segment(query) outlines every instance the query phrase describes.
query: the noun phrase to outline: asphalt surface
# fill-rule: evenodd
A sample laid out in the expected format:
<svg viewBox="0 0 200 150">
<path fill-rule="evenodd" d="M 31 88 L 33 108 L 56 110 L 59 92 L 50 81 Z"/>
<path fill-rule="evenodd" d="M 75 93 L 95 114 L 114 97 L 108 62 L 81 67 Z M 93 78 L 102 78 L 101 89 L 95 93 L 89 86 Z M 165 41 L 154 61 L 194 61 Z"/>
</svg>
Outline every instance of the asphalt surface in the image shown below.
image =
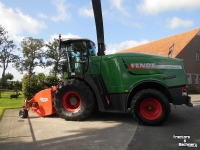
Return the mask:
<svg viewBox="0 0 200 150">
<path fill-rule="evenodd" d="M 42 150 L 55 150 L 59 149 L 68 150 L 123 150 L 127 148 L 137 128 L 137 122 L 135 122 L 130 114 L 95 114 L 88 118 L 87 120 L 78 122 L 76 121 L 66 121 L 62 119 L 55 115 L 50 117 L 39 117 L 35 114 L 30 111 L 28 119 L 22 119 L 18 117 L 19 109 L 7 109 L 4 113 L 2 118 L 0 122 L 0 150 L 33 150 L 37 149 Z"/>
<path fill-rule="evenodd" d="M 111 114 L 105 113 L 95 114 L 88 118 L 87 120 L 78 122 L 74 121 L 66 121 L 55 115 L 47 117 L 39 117 L 30 111 L 28 119 L 22 119 L 18 117 L 19 109 L 6 109 L 0 122 L 0 150 L 33 150 L 37 149 L 44 150 L 55 150 L 59 149 L 72 150 L 144 150 L 165 150 L 172 149 L 176 150 L 183 149 L 191 149 L 185 145 L 189 143 L 198 146 L 192 149 L 199 149 L 200 145 L 200 95 L 192 95 L 192 101 L 195 106 L 191 108 L 186 106 L 176 106 L 176 110 L 173 105 L 171 106 L 172 110 L 171 114 L 167 121 L 161 126 L 145 126 L 139 125 L 135 122 L 130 114 Z M 177 139 L 184 137 L 188 139 Z M 183 146 L 178 146 L 181 142 Z"/>
<path fill-rule="evenodd" d="M 128 150 L 170 150 L 168 149 L 177 150 L 196 149 L 200 149 L 200 95 L 190 95 L 192 98 L 193 107 L 188 107 L 183 105 L 174 107 L 175 106 L 171 105 L 171 110 L 172 108 L 171 114 L 167 121 L 161 126 L 146 126 L 138 125 L 136 132 L 134 136 L 127 149 Z M 179 143 L 187 143 L 197 144 L 197 147 L 195 147 L 179 146 Z M 187 138 L 185 142 L 184 141 L 184 139 L 182 139 L 174 138 L 178 136 L 190 136 L 190 139 Z"/>
</svg>

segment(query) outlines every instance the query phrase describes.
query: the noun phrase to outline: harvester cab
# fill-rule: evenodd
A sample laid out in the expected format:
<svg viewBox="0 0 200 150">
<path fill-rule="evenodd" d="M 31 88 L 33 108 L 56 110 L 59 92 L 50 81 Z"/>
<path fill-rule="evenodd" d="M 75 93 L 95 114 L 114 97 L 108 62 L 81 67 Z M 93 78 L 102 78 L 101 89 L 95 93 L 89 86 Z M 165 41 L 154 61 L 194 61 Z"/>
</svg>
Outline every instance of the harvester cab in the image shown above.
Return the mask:
<svg viewBox="0 0 200 150">
<path fill-rule="evenodd" d="M 62 68 L 63 75 L 66 80 L 53 87 L 38 92 L 32 99 L 25 102 L 25 108 L 19 111 L 20 117 L 25 118 L 28 116 L 28 111 L 30 108 L 40 116 L 46 116 L 55 113 L 66 120 L 72 120 L 77 121 L 85 119 L 96 109 L 102 112 L 114 112 L 127 113 L 130 108 L 132 116 L 141 124 L 148 125 L 159 125 L 165 122 L 171 111 L 171 103 L 175 105 L 180 105 L 184 104 L 190 107 L 193 107 L 187 92 L 187 82 L 186 75 L 183 63 L 183 60 L 155 55 L 136 53 L 118 53 L 109 55 L 105 55 L 105 48 L 103 27 L 103 23 L 100 0 L 92 0 L 92 2 L 96 27 L 98 48 L 97 56 L 93 56 L 96 54 L 94 42 L 88 39 L 63 39 L 59 36 L 59 49 L 64 48 L 66 55 L 65 62 Z"/>
<path fill-rule="evenodd" d="M 64 48 L 66 53 L 66 57 L 65 62 L 62 66 L 62 70 L 64 78 L 67 78 L 71 76 L 78 75 L 81 77 L 86 72 L 87 72 L 89 65 L 89 60 L 90 56 L 96 56 L 96 48 L 94 42 L 88 39 L 59 39 L 59 46 L 60 48 Z M 60 35 L 59 38 L 61 37 Z"/>
</svg>

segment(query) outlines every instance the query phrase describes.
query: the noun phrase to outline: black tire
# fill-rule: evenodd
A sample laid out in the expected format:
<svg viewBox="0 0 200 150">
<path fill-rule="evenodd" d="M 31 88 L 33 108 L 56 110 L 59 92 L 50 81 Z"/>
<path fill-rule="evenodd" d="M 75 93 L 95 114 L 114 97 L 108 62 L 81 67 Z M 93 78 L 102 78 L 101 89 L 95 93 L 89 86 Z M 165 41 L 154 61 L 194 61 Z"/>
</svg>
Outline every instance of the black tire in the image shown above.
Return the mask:
<svg viewBox="0 0 200 150">
<path fill-rule="evenodd" d="M 19 112 L 19 117 L 22 118 L 27 118 L 28 116 L 28 111 L 25 109 L 21 109 Z"/>
<path fill-rule="evenodd" d="M 57 90 L 54 97 L 54 104 L 56 112 L 60 117 L 65 119 L 66 120 L 70 120 L 77 121 L 82 120 L 88 117 L 92 112 L 94 108 L 95 104 L 95 99 L 92 91 L 89 86 L 84 83 L 86 82 L 76 79 L 71 79 L 64 83 L 60 84 L 60 85 Z"/>
<path fill-rule="evenodd" d="M 131 102 L 131 112 L 133 116 L 140 124 L 145 125 L 149 125 L 151 126 L 156 125 L 160 125 L 164 123 L 169 116 L 171 111 L 171 107 L 169 102 L 166 96 L 159 91 L 158 91 L 154 89 L 144 89 L 136 94 L 133 98 Z"/>
</svg>

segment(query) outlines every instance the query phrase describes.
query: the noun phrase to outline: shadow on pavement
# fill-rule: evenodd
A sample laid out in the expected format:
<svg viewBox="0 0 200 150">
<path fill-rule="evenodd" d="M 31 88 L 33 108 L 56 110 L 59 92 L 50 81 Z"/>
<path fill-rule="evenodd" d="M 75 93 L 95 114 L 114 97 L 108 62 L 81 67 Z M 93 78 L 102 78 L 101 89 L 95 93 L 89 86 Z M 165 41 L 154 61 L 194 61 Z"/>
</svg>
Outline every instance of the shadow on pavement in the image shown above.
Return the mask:
<svg viewBox="0 0 200 150">
<path fill-rule="evenodd" d="M 78 122 L 79 121 L 66 121 L 60 118 L 56 115 L 45 117 L 41 117 L 29 115 L 29 118 L 25 119 L 17 118 L 18 116 L 15 117 L 15 121 L 22 124 L 21 134 L 15 134 L 15 129 L 12 130 L 13 134 L 4 137 L 0 135 L 0 149 L 13 150 L 11 149 L 20 150 L 31 150 L 35 149 L 46 150 L 55 150 L 59 149 L 72 150 L 94 150 L 99 149 L 104 150 L 121 150 L 126 149 L 132 138 L 137 128 L 137 123 L 135 122 L 130 114 L 124 114 L 102 113 L 92 114 L 87 120 Z M 30 132 L 27 134 L 23 134 L 23 132 Z M 25 121 L 18 121 L 23 120 Z"/>
<path fill-rule="evenodd" d="M 190 139 L 186 139 L 185 143 L 195 143 L 197 144 L 197 148 L 191 148 L 194 149 L 199 149 L 200 145 L 200 113 L 200 105 L 199 100 L 192 102 L 195 104 L 194 107 L 180 106 L 176 106 L 176 110 L 173 105 L 171 105 L 172 111 L 170 116 L 166 122 L 161 126 L 143 126 L 139 125 L 135 134 L 127 149 L 128 150 L 133 150 L 137 149 L 144 150 L 162 150 L 166 149 L 166 150 L 170 149 L 177 150 L 186 149 L 189 147 L 179 147 L 178 144 L 180 143 L 184 143 L 184 139 L 176 139 L 172 137 L 177 136 L 190 136 Z"/>
</svg>

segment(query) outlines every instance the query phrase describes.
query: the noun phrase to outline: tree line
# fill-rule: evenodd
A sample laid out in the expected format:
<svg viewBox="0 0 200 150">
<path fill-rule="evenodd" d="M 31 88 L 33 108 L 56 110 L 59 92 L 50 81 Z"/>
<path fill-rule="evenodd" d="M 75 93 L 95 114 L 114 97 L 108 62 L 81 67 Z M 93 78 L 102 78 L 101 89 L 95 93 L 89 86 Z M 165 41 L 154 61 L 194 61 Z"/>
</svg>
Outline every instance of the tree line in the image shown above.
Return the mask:
<svg viewBox="0 0 200 150">
<path fill-rule="evenodd" d="M 38 66 L 45 68 L 44 67 L 52 66 L 52 68 L 50 72 L 51 75 L 55 76 L 55 77 L 59 75 L 61 71 L 61 60 L 66 57 L 63 49 L 59 50 L 58 49 L 58 43 L 56 39 L 55 40 L 51 42 L 45 43 L 43 39 L 29 37 L 25 37 L 21 42 L 20 44 L 20 48 L 17 48 L 17 47 L 13 40 L 10 39 L 8 33 L 5 28 L 3 28 L 0 24 L 0 68 L 2 68 L 3 69 L 1 77 L 1 83 L 4 87 L 6 83 L 9 78 L 7 77 L 10 76 L 6 74 L 6 70 L 8 69 L 9 65 L 13 67 L 18 71 L 21 73 L 28 72 L 26 73 L 30 76 L 35 74 L 34 69 Z"/>
</svg>

